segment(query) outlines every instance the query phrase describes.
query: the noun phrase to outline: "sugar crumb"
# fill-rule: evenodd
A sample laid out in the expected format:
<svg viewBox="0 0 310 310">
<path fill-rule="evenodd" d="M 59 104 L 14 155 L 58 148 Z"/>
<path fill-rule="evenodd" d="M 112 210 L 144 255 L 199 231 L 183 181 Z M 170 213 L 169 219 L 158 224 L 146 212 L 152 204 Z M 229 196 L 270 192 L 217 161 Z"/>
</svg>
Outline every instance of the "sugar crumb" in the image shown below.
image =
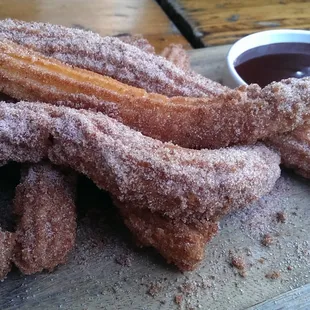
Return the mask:
<svg viewBox="0 0 310 310">
<path fill-rule="evenodd" d="M 269 234 L 265 234 L 262 239 L 261 242 L 262 245 L 268 247 L 273 244 L 274 240 L 273 242 L 273 237 Z"/>
<path fill-rule="evenodd" d="M 276 213 L 276 218 L 278 223 L 285 223 L 286 221 L 286 214 L 282 211 Z"/>
<path fill-rule="evenodd" d="M 280 272 L 278 271 L 272 271 L 268 273 L 265 275 L 265 278 L 275 280 L 275 279 L 279 279 L 281 276 Z"/>
</svg>

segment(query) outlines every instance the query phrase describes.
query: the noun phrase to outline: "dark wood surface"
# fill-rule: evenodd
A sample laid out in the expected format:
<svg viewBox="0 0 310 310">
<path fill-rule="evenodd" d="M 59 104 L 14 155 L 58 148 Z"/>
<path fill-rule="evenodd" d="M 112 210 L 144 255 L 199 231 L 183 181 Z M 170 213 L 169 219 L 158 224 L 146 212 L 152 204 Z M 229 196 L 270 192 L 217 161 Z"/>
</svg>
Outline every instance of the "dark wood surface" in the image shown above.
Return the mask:
<svg viewBox="0 0 310 310">
<path fill-rule="evenodd" d="M 310 29 L 310 2 L 307 0 L 299 0 L 295 1 L 287 0 L 250 0 L 246 1 L 238 0 L 210 0 L 206 1 L 184 0 L 159 0 L 159 2 L 182 31 L 185 35 L 194 45 L 198 47 L 219 45 L 232 43 L 244 36 L 254 32 L 270 29 L 283 28 L 287 28 Z"/>
</svg>

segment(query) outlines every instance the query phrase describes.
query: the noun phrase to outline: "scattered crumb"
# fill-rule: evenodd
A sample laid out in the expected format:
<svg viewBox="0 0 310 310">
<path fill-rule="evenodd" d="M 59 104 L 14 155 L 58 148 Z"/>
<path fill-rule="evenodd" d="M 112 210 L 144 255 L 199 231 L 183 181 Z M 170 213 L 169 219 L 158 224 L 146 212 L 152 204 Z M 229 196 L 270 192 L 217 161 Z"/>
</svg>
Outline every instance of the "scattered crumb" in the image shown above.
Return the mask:
<svg viewBox="0 0 310 310">
<path fill-rule="evenodd" d="M 238 271 L 238 272 L 241 277 L 245 277 L 246 276 L 246 272 L 245 267 L 246 267 L 245 262 L 243 258 L 239 256 L 233 256 L 232 254 L 230 263 L 232 267 L 235 267 Z"/>
<path fill-rule="evenodd" d="M 132 265 L 132 257 L 129 255 L 123 254 L 115 258 L 115 262 L 122 266 L 131 267 Z"/>
<path fill-rule="evenodd" d="M 245 251 L 246 255 L 248 256 L 252 256 L 253 254 L 250 248 L 246 248 Z"/>
<path fill-rule="evenodd" d="M 292 266 L 288 266 L 287 269 L 288 270 L 290 271 L 294 268 Z"/>
<path fill-rule="evenodd" d="M 262 256 L 262 258 L 258 259 L 258 262 L 262 264 L 266 263 L 265 262 L 265 260 Z"/>
<path fill-rule="evenodd" d="M 268 247 L 273 243 L 273 239 L 271 235 L 270 234 L 266 234 L 262 237 L 264 238 L 261 240 L 262 245 L 263 245 L 267 247 Z"/>
<path fill-rule="evenodd" d="M 159 293 L 162 291 L 162 284 L 158 282 L 154 282 L 156 283 L 151 283 L 147 292 L 150 296 L 154 297 Z"/>
<path fill-rule="evenodd" d="M 285 177 L 281 177 L 276 183 L 272 192 L 269 194 L 263 197 L 253 205 L 249 205 L 248 207 L 239 210 L 233 213 L 228 216 L 229 220 L 229 225 L 234 225 L 239 226 L 241 231 L 245 232 L 247 235 L 255 240 L 260 240 L 262 235 L 269 233 L 274 234 L 277 228 L 275 224 L 276 219 L 275 216 L 277 213 L 281 213 L 289 207 L 287 197 L 287 193 L 291 191 L 293 187 L 290 178 Z"/>
<path fill-rule="evenodd" d="M 182 293 L 187 294 L 191 293 L 193 292 L 195 288 L 194 289 L 194 284 L 189 282 L 185 282 L 187 283 L 183 283 L 182 286 L 181 284 L 179 288 Z"/>
<path fill-rule="evenodd" d="M 245 263 L 242 257 L 234 257 L 234 255 L 231 259 L 231 265 L 239 270 L 244 270 L 245 268 Z"/>
<path fill-rule="evenodd" d="M 274 280 L 280 278 L 281 275 L 279 271 L 273 271 L 268 273 L 264 276 L 268 279 L 270 279 Z"/>
<path fill-rule="evenodd" d="M 244 278 L 244 276 L 245 278 L 247 274 L 245 270 L 243 269 L 244 270 L 239 270 L 239 275 Z"/>
<path fill-rule="evenodd" d="M 286 221 L 286 214 L 282 211 L 276 213 L 276 218 L 278 223 L 285 223 Z"/>
<path fill-rule="evenodd" d="M 176 294 L 174 300 L 177 305 L 181 305 L 183 298 L 184 297 L 180 294 L 177 295 Z"/>
</svg>

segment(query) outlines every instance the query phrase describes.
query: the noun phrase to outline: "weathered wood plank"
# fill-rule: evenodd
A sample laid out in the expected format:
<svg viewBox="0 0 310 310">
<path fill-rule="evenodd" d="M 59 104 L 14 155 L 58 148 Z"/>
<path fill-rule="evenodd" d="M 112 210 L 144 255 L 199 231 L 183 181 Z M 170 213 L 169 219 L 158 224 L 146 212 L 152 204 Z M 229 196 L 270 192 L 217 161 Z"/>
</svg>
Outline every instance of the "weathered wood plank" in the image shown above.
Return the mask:
<svg viewBox="0 0 310 310">
<path fill-rule="evenodd" d="M 188 52 L 190 56 L 191 61 L 191 65 L 194 70 L 207 77 L 218 82 L 222 82 L 222 78 L 223 72 L 225 65 L 225 58 L 231 46 L 232 45 L 222 45 L 224 46 L 219 46 L 206 49 L 204 48 L 192 50 Z"/>
<path fill-rule="evenodd" d="M 238 0 L 220 1 L 214 0 L 204 1 L 182 0 L 160 0 L 161 6 L 172 14 L 175 12 L 175 17 L 180 28 L 194 37 L 192 42 L 199 42 L 204 46 L 227 44 L 235 42 L 238 39 L 248 34 L 263 30 L 279 28 L 291 28 L 310 29 L 310 8 L 309 1 L 305 0 L 294 1 L 286 0 L 254 0 L 244 1 Z"/>
<path fill-rule="evenodd" d="M 103 35 L 114 35 L 127 33 L 134 34 L 141 34 L 151 42 L 155 47 L 158 52 L 170 43 L 179 43 L 190 49 L 190 46 L 186 40 L 179 32 L 159 6 L 154 0 L 131 0 L 133 1 L 119 0 L 115 1 L 101 0 L 83 1 L 85 0 L 52 0 L 31 0 L 27 1 L 21 0 L 0 0 L 0 19 L 9 17 L 29 21 L 37 21 L 48 22 L 73 27 L 78 27 L 92 30 Z"/>
<path fill-rule="evenodd" d="M 248 308 L 248 310 L 288 310 L 292 309 L 296 310 L 300 310 L 304 309 L 305 310 L 310 308 L 310 283 L 301 287 L 288 292 L 252 307 Z"/>
</svg>

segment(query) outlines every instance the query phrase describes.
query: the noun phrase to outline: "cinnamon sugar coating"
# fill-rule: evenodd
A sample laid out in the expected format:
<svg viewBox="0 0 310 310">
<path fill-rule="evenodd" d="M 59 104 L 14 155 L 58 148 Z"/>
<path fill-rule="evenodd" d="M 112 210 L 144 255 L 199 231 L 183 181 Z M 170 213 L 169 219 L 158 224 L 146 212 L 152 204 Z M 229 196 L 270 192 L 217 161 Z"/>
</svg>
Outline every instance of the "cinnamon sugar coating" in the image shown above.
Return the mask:
<svg viewBox="0 0 310 310">
<path fill-rule="evenodd" d="M 185 49 L 179 44 L 171 44 L 164 48 L 160 54 L 163 57 L 174 64 L 181 69 L 185 71 L 191 70 L 190 69 L 190 62 L 189 57 Z"/>
<path fill-rule="evenodd" d="M 68 166 L 88 176 L 101 188 L 107 190 L 121 202 L 134 203 L 141 208 L 164 212 L 166 216 L 174 217 L 179 216 L 185 222 L 190 222 L 193 217 L 215 220 L 227 211 L 241 207 L 258 198 L 270 190 L 279 176 L 279 155 L 262 145 L 238 147 L 216 150 L 196 150 L 186 149 L 147 137 L 102 114 L 62 107 L 55 107 L 40 103 L 19 103 L 13 104 L 0 103 L 0 141 L 1 149 L 0 160 L 31 161 L 32 152 L 36 161 L 38 148 L 42 149 L 41 158 L 48 157 L 53 163 Z"/>
<path fill-rule="evenodd" d="M 66 262 L 68 254 L 74 246 L 76 234 L 76 216 L 74 198 L 74 187 L 75 181 L 72 173 L 68 173 L 48 163 L 40 163 L 23 167 L 22 173 L 21 182 L 16 188 L 16 192 L 14 200 L 14 211 L 18 218 L 16 233 L 16 242 L 13 260 L 16 266 L 25 274 L 30 274 L 39 272 L 45 269 L 51 271 L 58 265 Z"/>
<path fill-rule="evenodd" d="M 203 257 L 204 246 L 217 231 L 217 221 L 229 211 L 244 206 L 270 190 L 279 175 L 279 159 L 277 155 L 262 145 L 226 149 L 197 151 L 184 149 L 169 143 L 163 143 L 143 136 L 101 114 L 53 107 L 39 103 L 33 104 L 19 103 L 12 109 L 3 104 L 0 108 L 1 121 L 4 126 L 0 128 L 1 158 L 5 160 L 30 161 L 35 162 L 47 157 L 56 164 L 69 166 L 87 175 L 94 180 L 99 187 L 109 190 L 115 198 L 127 225 L 141 244 L 155 247 L 169 262 L 173 262 L 182 270 L 193 270 Z M 152 137 L 194 148 L 214 148 L 241 143 L 250 143 L 275 133 L 288 131 L 303 123 L 308 118 L 309 80 L 298 81 L 290 80 L 268 86 L 262 90 L 254 85 L 236 90 L 230 90 L 192 72 L 186 72 L 143 49 L 145 42 L 122 42 L 114 38 L 103 38 L 92 33 L 44 24 L 7 21 L 0 21 L 0 38 L 9 39 L 75 66 L 98 72 L 129 84 L 171 97 L 177 95 L 197 97 L 209 96 L 203 99 L 179 97 L 169 98 L 129 87 L 116 81 L 78 70 L 15 45 L 7 41 L 1 43 L 2 50 L 0 76 L 1 86 L 5 92 L 19 99 L 47 101 L 54 104 L 101 111 Z M 30 273 L 40 270 L 38 260 L 31 265 L 21 264 L 22 268 Z M 179 66 L 187 62 L 177 57 L 174 49 L 167 56 Z M 22 128 L 15 128 L 18 119 Z M 42 255 L 41 267 L 45 263 Z"/>
<path fill-rule="evenodd" d="M 196 148 L 217 148 L 237 144 L 248 144 L 275 134 L 290 131 L 303 124 L 309 117 L 310 91 L 310 78 L 298 79 L 290 79 L 272 83 L 262 89 L 256 84 L 234 90 L 229 90 L 216 96 L 207 98 L 177 97 L 170 98 L 159 94 L 148 93 L 144 90 L 132 87 L 107 77 L 88 71 L 71 67 L 56 60 L 20 46 L 12 42 L 3 40 L 0 44 L 0 84 L 3 92 L 15 98 L 31 101 L 42 101 L 55 104 L 100 111 L 149 136 L 164 141 L 170 141 L 183 147 Z"/>
<path fill-rule="evenodd" d="M 15 244 L 15 234 L 7 231 L 2 231 L 0 227 L 0 280 L 4 279 L 9 271 L 11 270 L 11 263 L 13 255 L 13 252 Z"/>
<path fill-rule="evenodd" d="M 216 231 L 216 223 L 222 216 L 235 209 L 245 206 L 270 191 L 280 174 L 278 155 L 263 145 L 238 147 L 216 150 L 191 150 L 150 138 L 100 113 L 53 106 L 41 103 L 17 103 L 13 105 L 2 102 L 0 106 L 0 160 L 29 161 L 37 161 L 39 148 L 41 158 L 47 158 L 56 164 L 70 167 L 88 176 L 101 188 L 109 191 L 116 200 L 128 226 L 138 238 L 142 244 L 154 246 L 165 257 L 183 270 L 192 270 L 203 257 L 203 247 Z M 20 268 L 27 273 L 33 272 L 28 265 L 19 264 Z M 37 250 L 44 251 L 43 245 L 38 244 Z M 166 238 L 159 242 L 164 231 Z M 46 215 L 39 224 L 49 219 Z M 145 227 L 145 234 L 138 226 Z"/>
<path fill-rule="evenodd" d="M 121 36 L 117 36 L 118 39 L 127 44 L 133 45 L 134 46 L 145 52 L 153 54 L 155 54 L 155 50 L 154 46 L 151 45 L 147 39 L 146 39 L 141 35 L 123 35 Z"/>
<path fill-rule="evenodd" d="M 216 95 L 226 90 L 227 88 L 198 74 L 191 76 L 160 56 L 154 55 L 130 44 L 126 44 L 116 37 L 102 37 L 95 33 L 78 29 L 67 28 L 62 26 L 42 23 L 29 23 L 21 21 L 8 19 L 0 21 L 0 38 L 11 40 L 24 46 L 28 47 L 59 60 L 65 63 L 112 77 L 127 84 L 142 88 L 150 92 L 160 93 L 169 96 L 195 96 Z"/>
<path fill-rule="evenodd" d="M 295 172 L 301 175 L 306 178 L 310 178 L 310 127 L 309 123 L 299 127 L 293 131 L 288 133 L 271 137 L 265 141 L 269 145 L 276 149 L 281 155 L 281 161 L 286 167 L 294 169 Z"/>
<path fill-rule="evenodd" d="M 114 203 L 119 209 L 121 214 L 124 218 L 124 222 L 136 238 L 138 245 L 145 246 L 152 246 L 166 259 L 168 263 L 174 263 L 180 270 L 185 271 L 194 270 L 204 257 L 205 247 L 206 243 L 218 232 L 218 223 L 204 220 L 196 220 L 189 224 L 183 222 L 182 219 L 172 219 L 156 212 L 152 212 L 148 210 L 136 208 L 132 206 L 122 204 L 115 200 Z"/>
</svg>

